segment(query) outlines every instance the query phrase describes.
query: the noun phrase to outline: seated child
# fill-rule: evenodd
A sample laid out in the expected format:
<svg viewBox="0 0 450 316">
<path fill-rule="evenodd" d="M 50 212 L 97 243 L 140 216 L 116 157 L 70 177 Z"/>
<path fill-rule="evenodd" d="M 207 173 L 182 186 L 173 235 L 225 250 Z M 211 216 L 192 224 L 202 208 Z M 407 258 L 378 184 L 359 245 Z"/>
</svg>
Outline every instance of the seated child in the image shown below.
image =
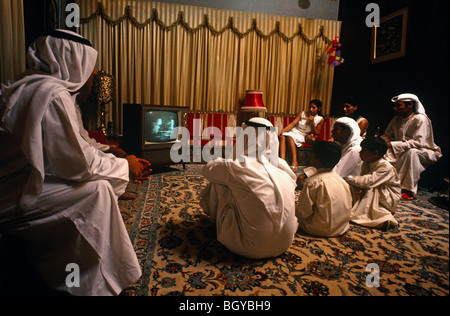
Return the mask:
<svg viewBox="0 0 450 316">
<path fill-rule="evenodd" d="M 338 175 L 332 170 L 339 161 L 341 157 L 341 149 L 339 145 L 333 142 L 322 141 L 314 144 L 312 149 L 313 151 L 311 162 L 312 166 L 317 169 L 317 173 L 305 180 L 296 210 L 296 216 L 298 220 L 300 228 L 307 234 L 324 237 L 332 237 L 339 236 L 347 232 L 349 226 L 352 204 L 352 198 L 349 185 Z"/>
<path fill-rule="evenodd" d="M 393 215 L 401 197 L 401 190 L 400 181 L 396 169 L 386 160 L 383 157 L 387 151 L 387 143 L 381 138 L 372 138 L 364 140 L 361 144 L 362 149 L 360 155 L 363 162 L 360 176 L 351 177 L 346 180 L 352 186 L 353 202 L 351 221 L 360 225 L 386 230 L 397 226 L 398 224 Z"/>
</svg>

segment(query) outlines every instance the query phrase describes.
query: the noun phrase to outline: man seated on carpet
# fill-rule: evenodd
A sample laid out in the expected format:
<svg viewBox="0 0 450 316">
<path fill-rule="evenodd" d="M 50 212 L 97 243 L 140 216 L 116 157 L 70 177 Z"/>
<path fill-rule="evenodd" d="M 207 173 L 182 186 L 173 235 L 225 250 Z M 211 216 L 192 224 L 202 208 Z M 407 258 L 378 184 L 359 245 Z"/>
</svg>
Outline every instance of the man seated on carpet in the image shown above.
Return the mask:
<svg viewBox="0 0 450 316">
<path fill-rule="evenodd" d="M 293 241 L 298 225 L 295 215 L 295 181 L 296 177 L 286 162 L 278 157 L 279 140 L 276 131 L 268 120 L 261 118 L 253 118 L 243 124 L 244 131 L 238 136 L 234 149 L 234 159 L 218 159 L 210 162 L 203 168 L 203 174 L 210 183 L 201 195 L 200 205 L 210 217 L 217 230 L 217 239 L 232 252 L 245 257 L 256 259 L 279 256 L 289 248 Z"/>
<path fill-rule="evenodd" d="M 357 224 L 368 227 L 379 228 L 385 230 L 399 226 L 394 216 L 396 208 L 400 200 L 401 194 L 400 181 L 397 172 L 393 166 L 383 158 L 387 151 L 387 143 L 381 138 L 366 138 L 361 144 L 362 149 L 360 155 L 363 162 L 361 170 L 361 176 L 350 177 L 346 180 L 351 186 L 353 197 L 353 205 L 351 221 Z"/>
<path fill-rule="evenodd" d="M 317 173 L 306 179 L 296 208 L 296 216 L 301 230 L 310 235 L 324 237 L 334 237 L 342 235 L 348 231 L 352 205 L 352 198 L 350 188 L 343 178 L 332 170 L 341 159 L 341 149 L 337 143 L 324 141 L 314 144 L 312 150 L 311 165 L 317 169 Z"/>
<path fill-rule="evenodd" d="M 105 154 L 89 145 L 80 135 L 75 106 L 76 95 L 85 85 L 92 86 L 93 72 L 98 54 L 88 41 L 72 31 L 54 30 L 33 42 L 28 50 L 28 70 L 7 86 L 2 86 L 0 94 L 0 139 L 3 149 L 0 154 L 0 232 L 13 235 L 27 242 L 28 258 L 44 281 L 53 289 L 75 295 L 118 295 L 122 290 L 135 282 L 141 276 L 141 269 L 121 216 L 117 199 L 124 192 L 129 180 L 142 181 L 148 174 L 148 163 L 133 156 L 128 156 L 124 159 Z M 67 282 L 68 277 L 80 282 Z"/>
<path fill-rule="evenodd" d="M 386 140 L 388 147 L 387 159 L 397 170 L 401 181 L 402 199 L 413 199 L 416 195 L 421 173 L 432 164 L 437 162 L 442 156 L 441 149 L 434 142 L 432 124 L 425 111 L 424 107 L 416 95 L 407 93 L 397 96 L 392 99 L 394 111 L 396 112 L 396 116 L 391 120 L 382 137 Z"/>
</svg>

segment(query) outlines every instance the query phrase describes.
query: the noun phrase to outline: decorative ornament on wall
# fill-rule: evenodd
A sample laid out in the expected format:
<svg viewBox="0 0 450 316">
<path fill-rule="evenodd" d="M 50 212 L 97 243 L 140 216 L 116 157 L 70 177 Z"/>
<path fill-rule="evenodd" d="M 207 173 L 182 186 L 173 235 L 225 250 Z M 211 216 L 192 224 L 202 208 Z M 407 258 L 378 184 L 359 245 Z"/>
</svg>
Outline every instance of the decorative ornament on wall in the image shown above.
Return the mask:
<svg viewBox="0 0 450 316">
<path fill-rule="evenodd" d="M 311 4 L 310 0 L 299 0 L 298 2 L 298 6 L 302 9 L 308 9 L 311 5 Z"/>
<path fill-rule="evenodd" d="M 332 42 L 328 48 L 327 55 L 330 55 L 328 59 L 328 65 L 331 67 L 336 67 L 344 63 L 344 60 L 341 55 L 341 44 L 338 39 L 340 37 L 335 37 L 335 38 Z"/>
</svg>

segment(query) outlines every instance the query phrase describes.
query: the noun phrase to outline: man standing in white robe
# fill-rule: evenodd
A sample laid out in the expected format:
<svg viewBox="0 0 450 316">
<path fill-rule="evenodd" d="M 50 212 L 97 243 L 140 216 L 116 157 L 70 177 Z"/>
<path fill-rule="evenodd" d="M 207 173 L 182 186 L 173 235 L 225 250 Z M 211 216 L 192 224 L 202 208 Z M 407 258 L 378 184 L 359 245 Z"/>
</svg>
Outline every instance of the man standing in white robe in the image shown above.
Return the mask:
<svg viewBox="0 0 450 316">
<path fill-rule="evenodd" d="M 261 118 L 254 118 L 243 124 L 244 131 L 238 136 L 234 149 L 234 157 L 225 159 L 219 158 L 208 163 L 203 170 L 203 174 L 210 183 L 202 194 L 200 204 L 204 211 L 209 215 L 217 230 L 217 239 L 232 252 L 245 257 L 255 259 L 279 256 L 289 248 L 294 238 L 298 225 L 295 215 L 295 175 L 286 162 L 278 157 L 278 137 L 275 129 L 269 121 Z"/>
<path fill-rule="evenodd" d="M 437 162 L 442 156 L 441 149 L 434 142 L 432 124 L 425 112 L 425 110 L 417 95 L 407 93 L 394 97 L 392 100 L 396 114 L 387 127 L 383 136 L 388 145 L 387 159 L 397 170 L 401 181 L 402 199 L 412 199 L 416 196 L 421 173 L 428 167 Z"/>
<path fill-rule="evenodd" d="M 397 173 L 394 167 L 387 161 L 383 157 L 387 150 L 387 143 L 382 139 L 367 138 L 361 144 L 362 149 L 360 155 L 363 162 L 360 176 L 347 178 L 347 182 L 351 185 L 353 196 L 353 204 L 351 221 L 359 225 L 387 230 L 398 226 L 398 222 L 394 217 L 395 211 L 401 196 L 400 181 Z"/>
<path fill-rule="evenodd" d="M 141 180 L 147 175 L 148 167 L 145 162 L 133 156 L 120 159 L 92 147 L 81 136 L 76 113 L 75 100 L 77 93 L 92 86 L 92 76 L 98 54 L 87 40 L 72 32 L 55 30 L 33 42 L 28 51 L 28 63 L 30 68 L 15 81 L 1 88 L 0 99 L 0 142 L 2 146 L 0 157 L 0 231 L 17 237 L 27 242 L 28 257 L 44 281 L 53 289 L 75 295 L 118 295 L 123 289 L 137 281 L 142 273 L 120 213 L 117 198 L 124 192 L 129 180 Z"/>
</svg>

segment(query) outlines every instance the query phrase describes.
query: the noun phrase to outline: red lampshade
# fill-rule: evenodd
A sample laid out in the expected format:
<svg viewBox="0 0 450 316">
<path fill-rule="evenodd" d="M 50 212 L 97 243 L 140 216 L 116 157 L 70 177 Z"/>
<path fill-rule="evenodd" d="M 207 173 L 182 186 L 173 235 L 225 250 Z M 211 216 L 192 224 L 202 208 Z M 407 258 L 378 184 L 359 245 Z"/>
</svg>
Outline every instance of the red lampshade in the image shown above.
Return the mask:
<svg viewBox="0 0 450 316">
<path fill-rule="evenodd" d="M 267 110 L 262 101 L 263 92 L 259 90 L 247 90 L 246 92 L 246 96 L 244 104 L 241 108 L 242 113 L 243 112 L 267 112 Z"/>
</svg>

